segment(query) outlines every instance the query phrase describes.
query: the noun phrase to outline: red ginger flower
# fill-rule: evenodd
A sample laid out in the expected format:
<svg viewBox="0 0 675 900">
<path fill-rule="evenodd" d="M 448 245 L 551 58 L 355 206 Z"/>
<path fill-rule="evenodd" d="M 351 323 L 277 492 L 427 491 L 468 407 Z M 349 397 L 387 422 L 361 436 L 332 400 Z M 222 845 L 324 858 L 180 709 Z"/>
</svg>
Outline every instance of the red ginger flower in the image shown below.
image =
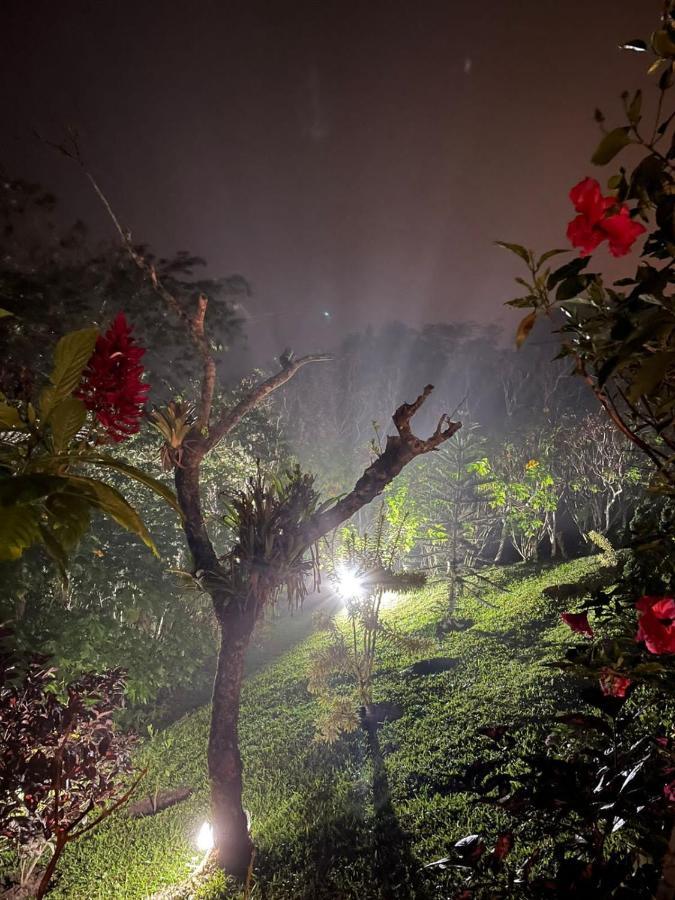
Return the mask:
<svg viewBox="0 0 675 900">
<path fill-rule="evenodd" d="M 658 597 L 644 596 L 637 602 L 636 607 L 641 614 L 639 620 L 636 641 L 644 642 L 650 653 L 657 654 L 675 653 L 675 599 L 670 597 Z"/>
<path fill-rule="evenodd" d="M 567 236 L 573 246 L 580 248 L 582 256 L 592 253 L 604 240 L 608 240 L 610 252 L 616 257 L 626 255 L 630 250 L 636 238 L 646 231 L 645 227 L 630 217 L 628 207 L 624 204 L 620 204 L 611 196 L 603 197 L 599 183 L 594 179 L 586 178 L 570 190 L 570 198 L 578 214 L 568 225 Z"/>
<path fill-rule="evenodd" d="M 569 626 L 572 631 L 586 636 L 590 638 L 594 638 L 594 633 L 588 621 L 588 615 L 586 612 L 576 613 L 566 612 L 561 614 L 561 619 Z"/>
<path fill-rule="evenodd" d="M 92 411 L 111 439 L 118 443 L 139 431 L 139 422 L 150 386 L 141 382 L 144 369 L 140 361 L 145 352 L 144 348 L 137 346 L 131 334 L 132 330 L 125 317 L 124 313 L 120 312 L 109 329 L 97 339 L 94 351 L 86 366 L 76 395 L 81 399 L 88 410 Z"/>
<path fill-rule="evenodd" d="M 602 693 L 606 696 L 610 696 L 618 698 L 624 698 L 628 689 L 632 683 L 631 679 L 621 675 L 608 668 L 605 668 L 600 671 L 599 682 Z"/>
</svg>

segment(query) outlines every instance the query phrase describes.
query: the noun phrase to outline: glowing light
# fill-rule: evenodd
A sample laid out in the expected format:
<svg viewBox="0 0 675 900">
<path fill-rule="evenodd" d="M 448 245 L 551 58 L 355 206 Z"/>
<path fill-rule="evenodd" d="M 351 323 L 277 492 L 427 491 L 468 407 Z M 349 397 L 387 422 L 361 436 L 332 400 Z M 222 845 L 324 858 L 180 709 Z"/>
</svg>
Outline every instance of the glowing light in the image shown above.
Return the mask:
<svg viewBox="0 0 675 900">
<path fill-rule="evenodd" d="M 196 838 L 196 842 L 198 850 L 205 853 L 211 851 L 214 846 L 214 839 L 212 826 L 209 822 L 205 821 L 200 828 Z"/>
<path fill-rule="evenodd" d="M 346 568 L 340 568 L 336 571 L 337 589 L 341 596 L 348 598 L 354 598 L 359 597 L 363 594 L 365 589 L 358 575 L 352 571 Z"/>
</svg>

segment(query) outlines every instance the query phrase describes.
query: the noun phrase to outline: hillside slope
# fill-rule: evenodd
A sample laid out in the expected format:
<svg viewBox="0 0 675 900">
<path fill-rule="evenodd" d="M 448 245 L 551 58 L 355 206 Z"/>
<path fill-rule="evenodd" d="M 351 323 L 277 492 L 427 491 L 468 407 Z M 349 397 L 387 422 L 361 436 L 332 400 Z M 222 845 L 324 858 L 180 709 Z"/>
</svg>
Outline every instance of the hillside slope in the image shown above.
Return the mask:
<svg viewBox="0 0 675 900">
<path fill-rule="evenodd" d="M 382 656 L 376 682 L 376 698 L 398 701 L 405 711 L 402 718 L 379 729 L 393 803 L 386 820 L 372 804 L 372 768 L 365 737 L 360 731 L 329 747 L 313 741 L 318 702 L 306 690 L 307 657 L 323 638 L 314 633 L 248 678 L 244 690 L 240 740 L 245 768 L 245 798 L 257 847 L 255 896 L 278 900 L 309 900 L 381 897 L 384 883 L 393 897 L 421 896 L 411 884 L 421 866 L 447 854 L 450 845 L 466 834 L 497 825 L 499 812 L 472 804 L 466 794 L 453 790 L 453 774 L 485 752 L 485 743 L 477 729 L 498 722 L 519 722 L 522 743 L 527 741 L 537 718 L 561 705 L 559 676 L 544 664 L 557 656 L 571 635 L 559 619 L 560 604 L 541 596 L 542 587 L 576 580 L 597 568 L 595 559 L 584 559 L 537 571 L 519 565 L 499 571 L 495 577 L 503 590 L 487 590 L 483 599 L 493 607 L 467 601 L 460 613 L 475 622 L 468 631 L 450 635 L 428 655 L 458 657 L 459 663 L 452 671 L 422 677 L 403 672 L 413 660 L 389 651 Z M 132 820 L 119 816 L 69 849 L 60 867 L 60 880 L 50 896 L 62 900 L 140 900 L 162 887 L 182 881 L 200 862 L 194 835 L 208 815 L 208 789 L 205 760 L 209 708 L 202 708 L 166 730 L 166 744 L 145 750 L 148 789 L 187 785 L 195 789 L 191 799 L 148 819 Z M 428 588 L 398 601 L 385 613 L 402 630 L 434 636 L 442 588 Z M 201 890 L 197 896 L 218 897 L 215 882 L 211 890 Z"/>
</svg>

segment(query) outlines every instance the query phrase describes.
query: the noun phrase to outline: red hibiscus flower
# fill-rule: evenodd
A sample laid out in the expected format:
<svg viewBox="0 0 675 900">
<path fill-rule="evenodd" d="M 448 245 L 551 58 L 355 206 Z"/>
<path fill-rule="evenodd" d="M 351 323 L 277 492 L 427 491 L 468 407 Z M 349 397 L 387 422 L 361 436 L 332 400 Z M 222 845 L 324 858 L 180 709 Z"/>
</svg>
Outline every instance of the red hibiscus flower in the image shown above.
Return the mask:
<svg viewBox="0 0 675 900">
<path fill-rule="evenodd" d="M 603 197 L 599 183 L 594 179 L 586 178 L 570 190 L 570 198 L 578 214 L 568 225 L 567 236 L 573 246 L 581 249 L 581 255 L 587 255 L 593 252 L 604 240 L 608 240 L 610 252 L 616 257 L 626 255 L 630 250 L 636 238 L 646 231 L 645 227 L 630 217 L 628 207 L 619 203 L 611 196 Z"/>
<path fill-rule="evenodd" d="M 675 599 L 670 597 L 656 597 L 644 596 L 637 602 L 636 607 L 641 614 L 639 620 L 636 641 L 644 642 L 650 653 L 657 654 L 675 653 Z"/>
<path fill-rule="evenodd" d="M 603 668 L 600 673 L 599 682 L 602 693 L 606 696 L 610 696 L 618 698 L 624 698 L 628 689 L 632 683 L 632 680 L 615 672 L 608 668 Z"/>
<path fill-rule="evenodd" d="M 669 802 L 675 803 L 675 781 L 665 784 L 663 790 L 664 795 Z"/>
<path fill-rule="evenodd" d="M 566 612 L 561 614 L 561 619 L 570 627 L 572 631 L 586 636 L 590 638 L 594 638 L 594 633 L 588 621 L 588 616 L 587 612 L 577 613 Z"/>
<path fill-rule="evenodd" d="M 82 380 L 76 394 L 83 402 L 88 410 L 92 411 L 111 439 L 118 443 L 139 431 L 139 422 L 150 386 L 141 382 L 144 369 L 140 361 L 145 352 L 144 348 L 138 346 L 131 335 L 132 329 L 127 322 L 124 314 L 120 312 L 106 333 L 98 337 L 94 351 L 83 373 Z"/>
</svg>

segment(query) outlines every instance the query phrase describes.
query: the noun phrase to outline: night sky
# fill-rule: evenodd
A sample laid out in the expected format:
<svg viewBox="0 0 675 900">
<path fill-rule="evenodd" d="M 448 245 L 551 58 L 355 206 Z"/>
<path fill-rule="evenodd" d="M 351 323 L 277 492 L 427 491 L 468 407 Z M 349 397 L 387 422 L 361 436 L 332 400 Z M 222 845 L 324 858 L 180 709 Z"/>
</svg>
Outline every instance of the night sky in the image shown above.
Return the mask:
<svg viewBox="0 0 675 900">
<path fill-rule="evenodd" d="M 136 240 L 148 242 L 163 253 L 186 248 L 206 257 L 214 274 L 241 273 L 253 283 L 251 345 L 261 358 L 291 343 L 297 351 L 320 350 L 351 329 L 396 318 L 411 323 L 459 319 L 514 321 L 502 308 L 518 266 L 490 242 L 499 237 L 545 247 L 562 244 L 570 211 L 567 189 L 592 170 L 588 160 L 596 142 L 595 105 L 619 116 L 619 93 L 642 82 L 645 58 L 616 49 L 620 41 L 647 35 L 657 24 L 659 0 L 472 0 L 249 2 L 193 0 L 3 0 L 0 15 L 1 162 L 9 175 L 36 179 L 59 194 L 69 219 L 81 217 L 101 235 L 113 233 L 77 169 L 30 137 L 33 126 L 57 140 L 68 124 L 78 128 L 85 156 Z"/>
</svg>

